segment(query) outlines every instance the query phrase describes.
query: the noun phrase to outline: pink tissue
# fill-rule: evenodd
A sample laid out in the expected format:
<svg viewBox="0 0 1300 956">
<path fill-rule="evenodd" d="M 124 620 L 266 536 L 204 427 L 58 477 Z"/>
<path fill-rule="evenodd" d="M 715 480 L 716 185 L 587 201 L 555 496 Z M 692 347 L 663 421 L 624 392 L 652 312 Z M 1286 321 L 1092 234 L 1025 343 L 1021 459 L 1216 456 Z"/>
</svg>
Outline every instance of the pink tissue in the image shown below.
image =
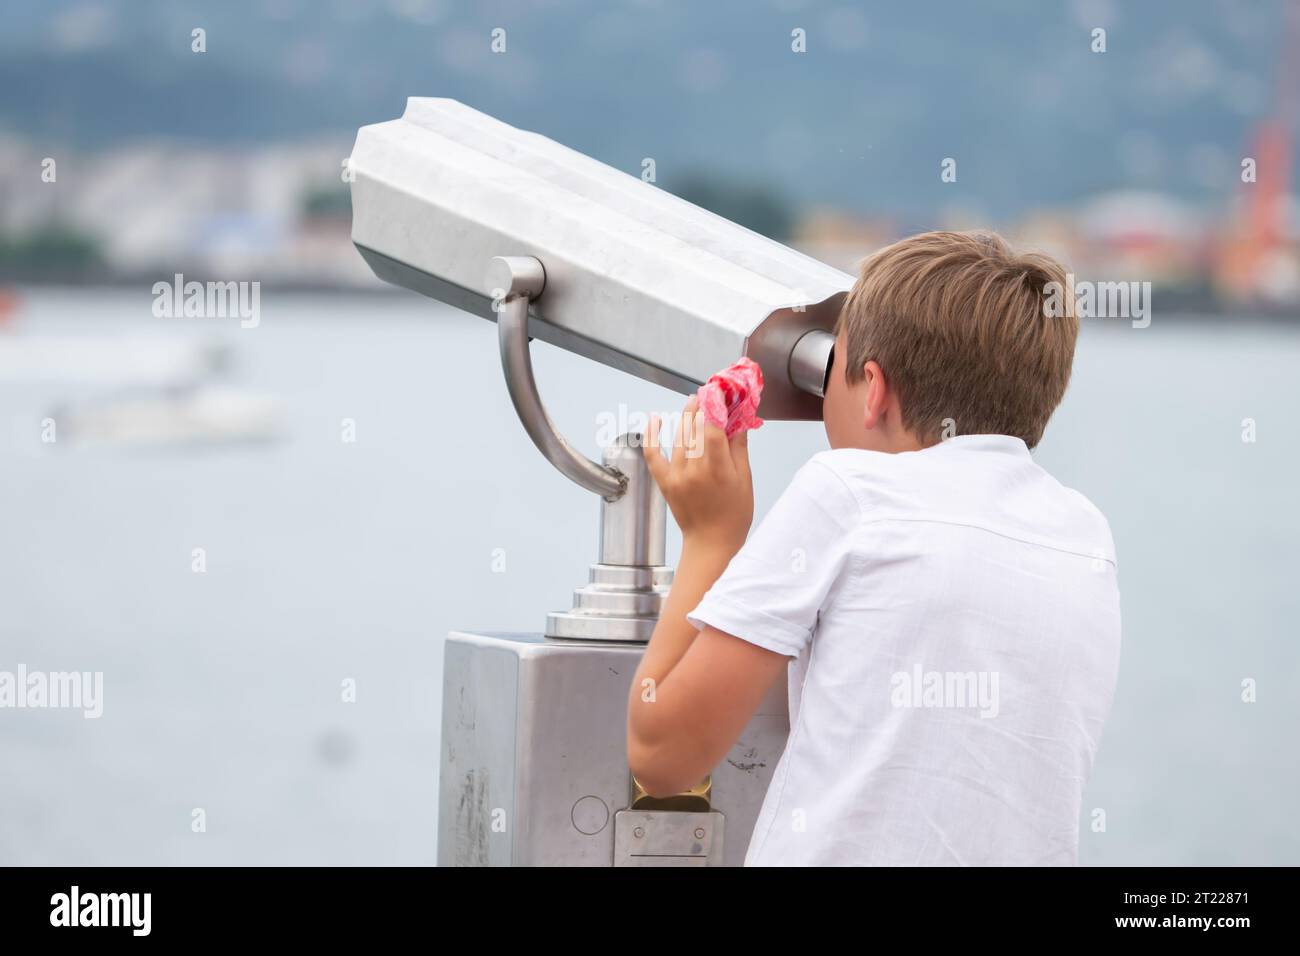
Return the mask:
<svg viewBox="0 0 1300 956">
<path fill-rule="evenodd" d="M 763 387 L 763 377 L 760 367 L 750 359 L 742 357 L 731 366 L 713 375 L 697 391 L 698 403 L 706 422 L 724 428 L 729 439 L 739 432 L 760 427 L 763 423 L 756 413 L 759 406 Z"/>
</svg>

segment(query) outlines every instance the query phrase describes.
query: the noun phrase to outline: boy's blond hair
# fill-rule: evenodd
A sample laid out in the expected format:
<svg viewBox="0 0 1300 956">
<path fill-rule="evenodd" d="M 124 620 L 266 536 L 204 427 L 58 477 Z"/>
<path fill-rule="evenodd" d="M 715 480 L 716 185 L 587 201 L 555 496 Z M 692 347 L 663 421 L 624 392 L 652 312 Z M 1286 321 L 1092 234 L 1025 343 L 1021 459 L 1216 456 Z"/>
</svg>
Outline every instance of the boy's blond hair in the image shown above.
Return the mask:
<svg viewBox="0 0 1300 956">
<path fill-rule="evenodd" d="M 1047 422 L 1062 399 L 1070 377 L 1079 322 L 1070 309 L 1067 316 L 1048 318 L 1043 305 L 1052 281 L 1066 287 L 1065 269 L 1049 255 L 1015 252 L 995 233 L 930 232 L 908 238 L 882 249 L 867 259 L 840 315 L 836 331 L 846 333 L 846 373 L 850 382 L 861 381 L 865 362 L 875 360 L 898 393 L 904 425 L 926 446 L 952 434 L 1002 434 L 1022 438 L 1031 449 L 1039 442 Z"/>
</svg>

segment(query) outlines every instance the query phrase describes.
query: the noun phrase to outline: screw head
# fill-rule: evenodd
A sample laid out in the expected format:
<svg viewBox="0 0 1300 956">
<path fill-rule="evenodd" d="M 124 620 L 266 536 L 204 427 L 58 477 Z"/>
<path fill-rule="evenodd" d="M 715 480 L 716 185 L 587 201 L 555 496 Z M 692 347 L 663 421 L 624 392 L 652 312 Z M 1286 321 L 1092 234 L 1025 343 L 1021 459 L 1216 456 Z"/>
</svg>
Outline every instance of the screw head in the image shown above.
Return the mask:
<svg viewBox="0 0 1300 956">
<path fill-rule="evenodd" d="M 645 834 L 644 828 L 637 826 L 639 827 L 634 828 L 634 837 L 638 839 L 643 838 Z"/>
</svg>

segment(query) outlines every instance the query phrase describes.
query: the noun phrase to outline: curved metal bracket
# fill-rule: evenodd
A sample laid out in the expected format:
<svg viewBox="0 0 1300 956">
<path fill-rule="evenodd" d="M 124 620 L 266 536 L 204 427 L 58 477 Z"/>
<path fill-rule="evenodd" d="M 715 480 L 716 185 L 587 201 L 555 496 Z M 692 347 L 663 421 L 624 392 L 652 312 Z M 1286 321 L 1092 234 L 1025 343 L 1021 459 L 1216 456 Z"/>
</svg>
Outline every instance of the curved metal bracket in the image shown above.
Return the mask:
<svg viewBox="0 0 1300 956">
<path fill-rule="evenodd" d="M 508 391 L 519 418 L 536 447 L 559 471 L 576 483 L 610 501 L 620 498 L 627 488 L 627 478 L 618 470 L 597 464 L 576 451 L 557 430 L 541 402 L 532 368 L 527 329 L 529 304 L 544 290 L 546 278 L 542 263 L 534 257 L 499 257 L 492 258 L 489 268 L 488 287 L 492 293 L 497 319 L 501 360 Z"/>
</svg>

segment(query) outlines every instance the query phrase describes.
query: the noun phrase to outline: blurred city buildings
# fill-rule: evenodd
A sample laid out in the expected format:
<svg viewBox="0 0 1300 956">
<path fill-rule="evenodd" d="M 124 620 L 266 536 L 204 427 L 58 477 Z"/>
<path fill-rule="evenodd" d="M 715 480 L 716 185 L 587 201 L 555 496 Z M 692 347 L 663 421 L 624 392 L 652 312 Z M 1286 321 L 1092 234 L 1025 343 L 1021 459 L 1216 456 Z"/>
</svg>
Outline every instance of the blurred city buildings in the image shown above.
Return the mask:
<svg viewBox="0 0 1300 956">
<path fill-rule="evenodd" d="M 45 156 L 32 144 L 13 137 L 0 139 L 0 166 L 28 173 L 0 181 L 0 280 L 7 284 L 166 281 L 177 271 L 198 279 L 257 280 L 280 287 L 382 290 L 349 242 L 350 198 L 344 172 L 349 143 L 341 139 L 217 149 L 160 142 L 137 142 L 101 150 Z M 765 196 L 750 186 L 740 190 L 696 176 L 683 195 L 745 223 L 745 203 L 763 196 L 754 223 L 788 222 L 787 234 L 774 236 L 851 273 L 864 256 L 903 235 L 929 228 L 996 228 L 1020 246 L 1042 249 L 1060 257 L 1080 279 L 1151 282 L 1158 300 L 1185 313 L 1256 312 L 1300 319 L 1300 201 L 1290 183 L 1287 139 L 1277 131 L 1263 131 L 1254 181 L 1241 181 L 1228 201 L 1209 206 L 1154 191 L 1125 190 L 1094 195 L 1074 204 L 1038 209 L 1009 221 L 984 221 L 969 211 L 954 210 L 928 222 L 908 222 L 829 208 L 789 209 L 787 216 L 772 213 L 783 200 L 777 187 Z"/>
</svg>

